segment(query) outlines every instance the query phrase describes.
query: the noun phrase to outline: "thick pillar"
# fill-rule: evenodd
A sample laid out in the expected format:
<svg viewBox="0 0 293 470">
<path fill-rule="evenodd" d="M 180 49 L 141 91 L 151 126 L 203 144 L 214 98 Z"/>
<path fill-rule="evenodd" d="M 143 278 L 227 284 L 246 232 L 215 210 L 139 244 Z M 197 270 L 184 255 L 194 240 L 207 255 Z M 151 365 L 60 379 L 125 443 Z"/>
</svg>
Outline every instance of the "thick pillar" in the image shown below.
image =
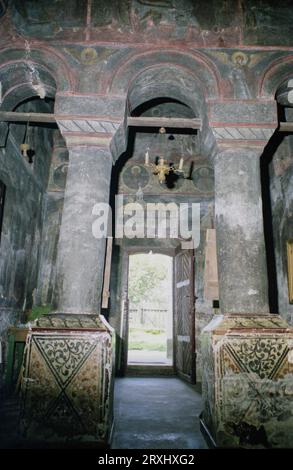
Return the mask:
<svg viewBox="0 0 293 470">
<path fill-rule="evenodd" d="M 56 305 L 58 312 L 65 313 L 94 314 L 100 313 L 106 238 L 95 238 L 92 230 L 93 222 L 97 216 L 93 214 L 93 209 L 96 203 L 109 203 L 109 194 L 111 177 L 112 159 L 109 149 L 105 147 L 75 145 L 69 148 L 69 161 L 61 226 L 57 258 L 56 295 Z"/>
<path fill-rule="evenodd" d="M 269 313 L 266 259 L 264 241 L 259 157 L 273 132 L 274 122 L 274 105 L 267 103 L 261 105 L 241 103 L 235 104 L 214 104 L 210 115 L 216 122 L 213 132 L 217 140 L 218 153 L 215 157 L 215 202 L 217 251 L 221 315 L 216 315 L 203 331 L 201 340 L 203 363 L 202 387 L 203 395 L 202 431 L 213 446 L 224 447 L 264 448 L 273 447 L 292 447 L 293 416 L 293 331 L 279 315 Z M 237 126 L 234 121 L 239 119 L 239 107 L 243 121 Z M 259 118 L 259 123 L 250 121 Z"/>
<path fill-rule="evenodd" d="M 106 239 L 97 236 L 97 231 L 93 230 L 93 223 L 100 214 L 93 210 L 96 203 L 108 204 L 111 178 L 112 161 L 110 142 L 120 123 L 106 115 L 109 110 L 119 109 L 118 104 L 105 97 L 66 96 L 58 97 L 56 112 L 64 117 L 58 123 L 69 150 L 69 162 L 57 257 L 57 270 L 55 292 L 55 311 L 35 321 L 29 333 L 22 385 L 23 407 L 21 424 L 24 437 L 30 441 L 41 441 L 43 445 L 74 446 L 107 446 L 110 440 L 113 421 L 113 385 L 114 331 L 100 314 Z M 81 114 L 80 119 L 71 119 L 70 114 L 82 113 L 84 109 L 85 117 Z"/>
<path fill-rule="evenodd" d="M 27 339 L 27 351 L 22 388 L 23 396 L 23 408 L 21 424 L 24 437 L 30 441 L 41 441 L 46 444 L 81 445 L 107 446 L 110 439 L 113 420 L 112 410 L 114 341 L 112 330 L 100 313 L 106 238 L 95 238 L 93 230 L 93 223 L 97 215 L 93 214 L 93 207 L 99 203 L 108 203 L 112 163 L 112 159 L 108 146 L 87 144 L 82 146 L 78 141 L 69 146 L 69 162 L 57 257 L 56 293 L 57 311 L 42 317 L 34 323 Z"/>
<path fill-rule="evenodd" d="M 221 311 L 226 314 L 231 313 L 269 313 L 266 258 L 263 228 L 263 219 L 260 172 L 260 150 L 256 148 L 246 148 L 234 146 L 218 153 L 215 159 L 215 200 L 216 234 L 217 238 L 220 305 Z"/>
</svg>

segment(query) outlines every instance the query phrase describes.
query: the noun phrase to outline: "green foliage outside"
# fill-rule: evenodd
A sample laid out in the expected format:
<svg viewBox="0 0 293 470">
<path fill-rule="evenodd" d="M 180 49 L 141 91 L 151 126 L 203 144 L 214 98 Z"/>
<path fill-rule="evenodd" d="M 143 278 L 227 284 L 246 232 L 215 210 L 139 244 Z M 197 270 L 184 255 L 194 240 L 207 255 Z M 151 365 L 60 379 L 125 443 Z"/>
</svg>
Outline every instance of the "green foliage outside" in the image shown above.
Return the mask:
<svg viewBox="0 0 293 470">
<path fill-rule="evenodd" d="M 163 293 L 161 287 L 162 281 L 166 280 L 168 273 L 166 266 L 154 262 L 151 255 L 149 259 L 144 255 L 143 259 L 139 256 L 132 257 L 129 269 L 129 285 L 128 294 L 130 303 L 137 305 L 151 298 L 153 303 L 160 303 L 162 299 L 162 294 L 164 297 L 164 290 Z"/>
<path fill-rule="evenodd" d="M 161 310 L 166 311 L 170 302 L 170 284 L 171 275 L 170 271 L 171 265 L 170 260 L 166 259 L 163 255 L 155 254 L 138 254 L 130 257 L 129 270 L 129 281 L 128 292 L 130 308 L 134 312 L 129 324 L 129 341 L 128 346 L 130 351 L 167 352 L 166 329 L 159 312 Z"/>
<path fill-rule="evenodd" d="M 159 351 L 166 352 L 166 336 L 165 332 L 158 330 L 148 330 L 141 328 L 130 328 L 129 333 L 129 350 Z"/>
</svg>

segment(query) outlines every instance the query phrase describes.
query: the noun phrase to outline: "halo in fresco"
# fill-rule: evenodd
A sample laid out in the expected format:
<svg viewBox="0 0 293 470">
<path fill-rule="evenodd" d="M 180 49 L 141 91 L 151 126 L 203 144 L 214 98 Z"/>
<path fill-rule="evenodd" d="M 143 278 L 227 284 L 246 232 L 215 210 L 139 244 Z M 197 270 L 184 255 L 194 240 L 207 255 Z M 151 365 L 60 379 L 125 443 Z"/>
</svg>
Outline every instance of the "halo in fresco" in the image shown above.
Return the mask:
<svg viewBox="0 0 293 470">
<path fill-rule="evenodd" d="M 135 164 L 135 165 L 128 166 L 124 171 L 122 175 L 123 183 L 129 188 L 135 190 L 139 189 L 140 187 L 143 188 L 149 183 L 150 176 L 148 170 L 142 165 Z"/>
</svg>

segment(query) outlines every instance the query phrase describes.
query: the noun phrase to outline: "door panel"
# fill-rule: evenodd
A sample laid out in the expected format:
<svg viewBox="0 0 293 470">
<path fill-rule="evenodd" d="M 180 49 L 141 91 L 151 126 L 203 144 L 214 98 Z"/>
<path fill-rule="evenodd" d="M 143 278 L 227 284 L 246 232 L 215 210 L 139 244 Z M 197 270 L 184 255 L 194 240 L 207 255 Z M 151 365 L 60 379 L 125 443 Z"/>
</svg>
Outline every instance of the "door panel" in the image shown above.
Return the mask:
<svg viewBox="0 0 293 470">
<path fill-rule="evenodd" d="M 176 373 L 181 377 L 186 380 L 193 383 L 195 382 L 195 320 L 194 297 L 194 262 L 193 251 L 189 250 L 184 250 L 175 256 L 174 269 L 174 281 L 175 297 L 174 302 L 175 306 L 174 325 L 174 360 Z"/>
<path fill-rule="evenodd" d="M 120 320 L 119 331 L 117 337 L 117 346 L 116 344 L 118 360 L 117 361 L 117 372 L 119 376 L 125 376 L 127 370 L 128 356 L 128 333 L 129 311 L 128 286 L 129 256 L 127 252 L 123 252 L 121 272 L 122 276 L 120 296 L 121 296 L 120 311 Z"/>
</svg>

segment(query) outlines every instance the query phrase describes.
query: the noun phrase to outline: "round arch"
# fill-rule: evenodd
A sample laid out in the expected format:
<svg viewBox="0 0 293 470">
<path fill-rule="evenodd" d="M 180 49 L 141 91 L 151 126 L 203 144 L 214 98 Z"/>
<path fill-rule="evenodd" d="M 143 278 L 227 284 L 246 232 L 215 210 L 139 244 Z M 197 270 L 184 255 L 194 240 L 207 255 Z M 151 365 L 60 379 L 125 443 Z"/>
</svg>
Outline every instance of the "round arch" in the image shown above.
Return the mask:
<svg viewBox="0 0 293 470">
<path fill-rule="evenodd" d="M 293 61 L 293 56 L 292 54 L 284 56 L 272 62 L 264 72 L 261 80 L 259 84 L 258 96 L 261 98 L 271 99 L 275 99 L 276 92 L 283 82 L 291 77 L 292 77 Z"/>
<path fill-rule="evenodd" d="M 158 98 L 167 98 L 181 102 L 192 110 L 194 116 L 202 119 L 202 127 L 200 131 L 203 152 L 210 155 L 215 141 L 211 130 L 208 123 L 208 112 L 206 99 L 207 93 L 207 88 L 198 75 L 192 72 L 187 68 L 181 65 L 166 62 L 165 64 L 160 64 L 156 63 L 146 68 L 141 68 L 139 72 L 132 78 L 128 84 L 126 100 L 124 123 L 120 127 L 113 139 L 111 146 L 112 152 L 116 161 L 125 150 L 127 145 L 128 130 L 127 127 L 127 118 L 136 108 L 142 104 Z"/>
<path fill-rule="evenodd" d="M 2 84 L 2 101 L 1 106 L 2 110 L 12 110 L 20 103 L 25 100 L 36 96 L 54 98 L 57 92 L 68 92 L 74 88 L 74 79 L 64 60 L 49 48 L 44 49 L 31 48 L 29 45 L 27 48 L 3 49 L 0 52 L 0 80 Z"/>
<path fill-rule="evenodd" d="M 20 103 L 30 98 L 37 97 L 45 98 L 45 97 L 53 99 L 56 93 L 56 83 L 53 77 L 45 68 L 32 63 L 28 67 L 26 63 L 22 62 L 13 62 L 15 63 L 6 64 L 0 67 L 0 80 L 2 84 L 2 97 L 1 110 L 12 110 Z"/>
<path fill-rule="evenodd" d="M 205 110 L 205 96 L 202 84 L 197 78 L 189 74 L 186 70 L 179 66 L 169 65 L 163 66 L 155 65 L 144 70 L 130 83 L 127 96 L 127 111 L 131 114 L 133 110 L 145 102 L 158 98 L 166 98 L 175 99 L 189 107 L 193 112 L 195 116 L 201 116 Z"/>
</svg>

